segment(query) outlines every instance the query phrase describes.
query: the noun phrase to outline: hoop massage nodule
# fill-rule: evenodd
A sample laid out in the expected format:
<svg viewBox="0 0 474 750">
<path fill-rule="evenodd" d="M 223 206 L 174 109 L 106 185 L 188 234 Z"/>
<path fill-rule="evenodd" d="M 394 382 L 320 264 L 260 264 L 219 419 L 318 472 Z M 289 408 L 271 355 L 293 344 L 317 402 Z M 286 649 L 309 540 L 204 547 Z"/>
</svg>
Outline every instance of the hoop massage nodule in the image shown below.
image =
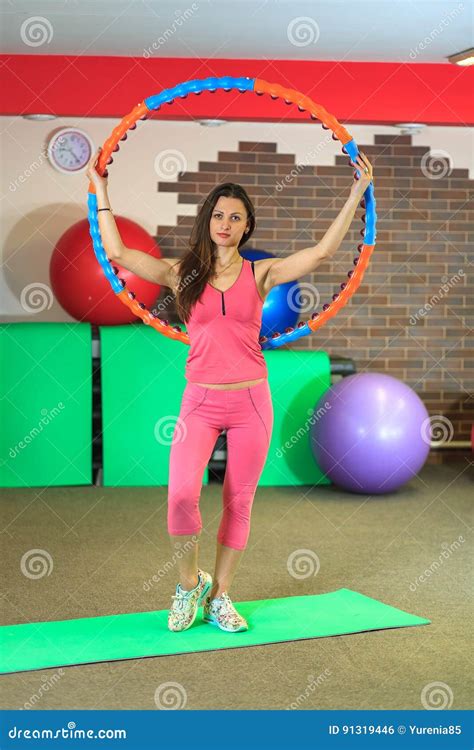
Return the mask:
<svg viewBox="0 0 474 750">
<path fill-rule="evenodd" d="M 113 162 L 112 153 L 120 150 L 119 142 L 127 139 L 127 131 L 135 129 L 139 120 L 146 120 L 151 112 L 159 110 L 162 104 L 171 103 L 178 98 L 185 98 L 190 94 L 199 94 L 203 91 L 213 92 L 219 89 L 226 91 L 236 89 L 241 92 L 252 91 L 258 95 L 269 94 L 272 99 L 283 98 L 287 105 L 296 104 L 300 111 L 308 111 L 312 120 L 320 120 L 323 128 L 332 131 L 332 139 L 341 141 L 343 153 L 347 154 L 354 163 L 359 152 L 356 143 L 344 127 L 320 105 L 316 104 L 308 97 L 295 90 L 285 88 L 277 84 L 271 84 L 261 79 L 225 77 L 196 79 L 178 85 L 146 99 L 135 107 L 120 123 L 105 142 L 96 168 L 100 175 L 107 176 L 106 167 Z M 354 268 L 347 273 L 348 281 L 341 283 L 339 291 L 332 295 L 332 300 L 322 306 L 321 312 L 313 312 L 309 321 L 299 322 L 295 328 L 287 328 L 284 333 L 276 331 L 269 336 L 261 336 L 259 340 L 262 349 L 276 348 L 288 344 L 301 337 L 312 333 L 323 325 L 345 306 L 360 284 L 375 245 L 377 215 L 372 181 L 365 191 L 360 205 L 366 209 L 362 219 L 365 225 L 360 233 L 364 241 L 357 246 L 358 254 L 353 260 Z M 88 196 L 88 216 L 95 254 L 117 297 L 148 325 L 170 338 L 189 344 L 189 335 L 178 325 L 170 325 L 167 320 L 162 320 L 142 303 L 136 300 L 136 295 L 126 287 L 125 281 L 117 276 L 119 270 L 111 264 L 103 248 L 98 222 L 98 210 L 95 186 L 91 181 Z M 356 175 L 360 177 L 360 172 L 356 168 Z"/>
</svg>

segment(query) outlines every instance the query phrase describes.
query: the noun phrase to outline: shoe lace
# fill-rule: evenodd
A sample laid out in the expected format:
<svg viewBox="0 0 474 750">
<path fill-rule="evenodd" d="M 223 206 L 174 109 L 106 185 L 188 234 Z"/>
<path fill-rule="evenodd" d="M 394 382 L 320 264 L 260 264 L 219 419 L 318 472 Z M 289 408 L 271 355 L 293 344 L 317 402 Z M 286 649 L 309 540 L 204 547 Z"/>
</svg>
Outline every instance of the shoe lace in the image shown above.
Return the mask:
<svg viewBox="0 0 474 750">
<path fill-rule="evenodd" d="M 220 608 L 227 613 L 237 613 L 230 598 L 230 596 L 224 591 L 218 599 L 218 601 L 223 602 L 220 604 Z"/>
<path fill-rule="evenodd" d="M 229 594 L 228 596 L 227 592 L 223 592 L 221 596 L 221 600 L 222 598 L 226 604 L 231 606 L 232 608 L 233 606 L 233 604 L 231 600 Z"/>
<path fill-rule="evenodd" d="M 172 607 L 175 609 L 184 609 L 187 599 L 189 592 L 184 592 L 181 590 L 179 590 L 178 593 L 172 595 Z"/>
</svg>

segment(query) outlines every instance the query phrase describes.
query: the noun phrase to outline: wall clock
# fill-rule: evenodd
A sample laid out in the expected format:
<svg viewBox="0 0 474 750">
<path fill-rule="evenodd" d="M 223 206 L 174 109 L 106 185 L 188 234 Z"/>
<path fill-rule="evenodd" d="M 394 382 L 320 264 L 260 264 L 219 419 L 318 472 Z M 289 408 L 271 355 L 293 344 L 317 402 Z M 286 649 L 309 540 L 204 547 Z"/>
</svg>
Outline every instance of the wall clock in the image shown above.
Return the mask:
<svg viewBox="0 0 474 750">
<path fill-rule="evenodd" d="M 48 144 L 48 157 L 53 167 L 60 172 L 64 174 L 75 174 L 85 170 L 91 157 L 95 150 L 95 146 L 87 133 L 81 129 L 76 127 L 66 127 L 58 130 L 51 137 Z"/>
</svg>

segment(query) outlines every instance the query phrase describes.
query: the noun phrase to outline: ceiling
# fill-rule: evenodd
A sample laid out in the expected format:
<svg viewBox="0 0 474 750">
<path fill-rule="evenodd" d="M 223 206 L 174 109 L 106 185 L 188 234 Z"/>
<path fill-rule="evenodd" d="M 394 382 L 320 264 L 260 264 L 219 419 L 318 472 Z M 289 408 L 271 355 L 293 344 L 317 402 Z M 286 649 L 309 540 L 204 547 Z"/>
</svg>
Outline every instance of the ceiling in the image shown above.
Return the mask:
<svg viewBox="0 0 474 750">
<path fill-rule="evenodd" d="M 448 63 L 446 57 L 473 46 L 472 0 L 314 0 L 177 0 L 173 3 L 169 0 L 0 0 L 2 53 L 28 55 L 93 55 L 137 57 L 163 57 L 397 62 L 418 63 Z"/>
</svg>

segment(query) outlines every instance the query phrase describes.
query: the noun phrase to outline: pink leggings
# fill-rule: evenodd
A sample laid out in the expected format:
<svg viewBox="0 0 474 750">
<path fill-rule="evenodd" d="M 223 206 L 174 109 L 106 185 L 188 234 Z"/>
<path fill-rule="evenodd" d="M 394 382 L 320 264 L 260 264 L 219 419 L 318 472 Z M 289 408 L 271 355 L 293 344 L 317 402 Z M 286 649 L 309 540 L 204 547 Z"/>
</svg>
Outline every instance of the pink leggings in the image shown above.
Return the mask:
<svg viewBox="0 0 474 750">
<path fill-rule="evenodd" d="M 168 532 L 172 535 L 190 535 L 199 533 L 203 529 L 199 507 L 203 474 L 213 451 L 218 436 L 225 428 L 227 440 L 227 460 L 223 491 L 223 510 L 217 538 L 221 544 L 237 549 L 245 549 L 250 531 L 250 518 L 252 505 L 256 490 L 267 456 L 273 425 L 273 408 L 268 381 L 266 379 L 254 385 L 237 389 L 212 389 L 188 382 L 183 393 L 180 412 L 175 427 L 171 446 L 168 494 Z"/>
</svg>

